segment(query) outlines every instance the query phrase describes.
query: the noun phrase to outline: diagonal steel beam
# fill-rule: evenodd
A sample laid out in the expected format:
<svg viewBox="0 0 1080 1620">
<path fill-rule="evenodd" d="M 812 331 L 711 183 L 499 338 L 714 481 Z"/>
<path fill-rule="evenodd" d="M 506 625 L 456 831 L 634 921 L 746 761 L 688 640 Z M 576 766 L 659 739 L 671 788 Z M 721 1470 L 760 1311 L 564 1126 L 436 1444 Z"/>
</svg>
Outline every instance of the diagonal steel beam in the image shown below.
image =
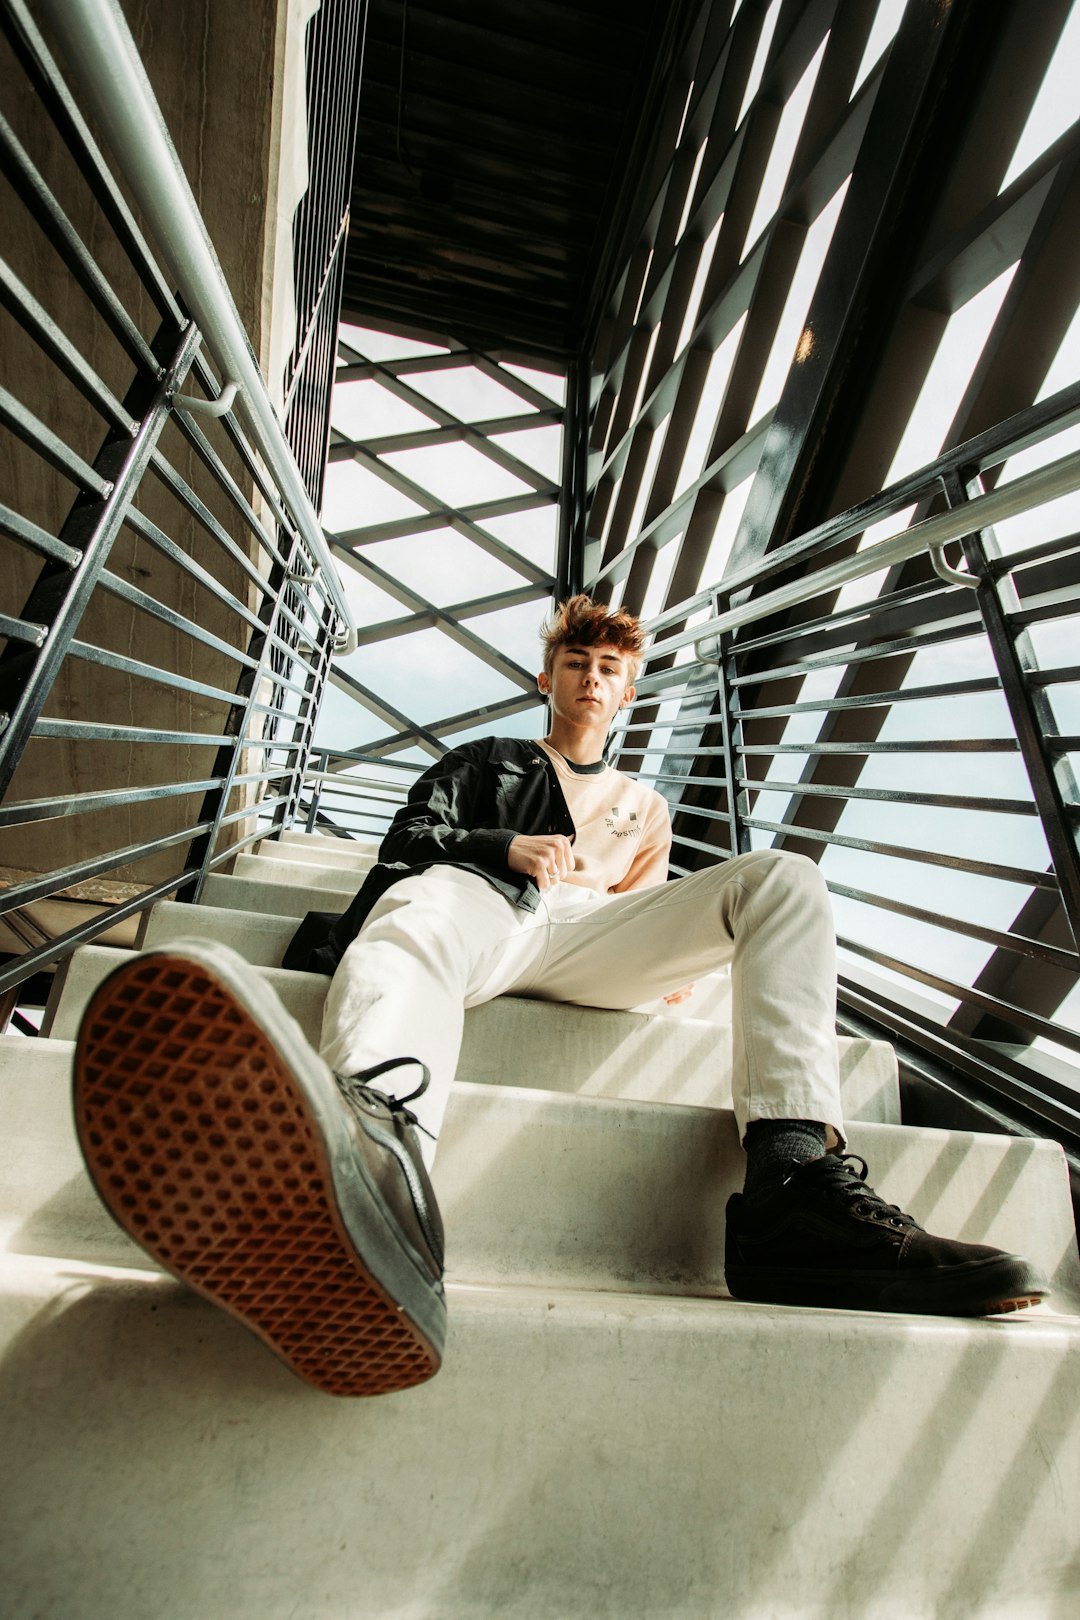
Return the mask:
<svg viewBox="0 0 1080 1620">
<path fill-rule="evenodd" d="M 444 750 L 439 745 L 436 736 L 427 728 L 412 721 L 410 717 L 393 707 L 350 674 L 335 665 L 331 669 L 329 678 L 333 685 L 353 698 L 377 717 L 397 727 L 401 732 L 435 758 L 440 758 Z"/>
<path fill-rule="evenodd" d="M 519 589 L 501 592 L 449 606 L 444 610 L 457 621 L 539 600 L 548 594 L 546 587 L 524 586 Z M 417 613 L 407 617 L 375 623 L 358 633 L 358 646 L 395 638 L 436 624 L 435 616 L 425 613 Z"/>
<path fill-rule="evenodd" d="M 351 568 L 437 627 L 444 634 L 523 690 L 532 690 L 536 677 L 457 622 L 450 612 L 426 600 L 387 572 L 357 554 L 342 551 L 341 555 Z"/>
</svg>

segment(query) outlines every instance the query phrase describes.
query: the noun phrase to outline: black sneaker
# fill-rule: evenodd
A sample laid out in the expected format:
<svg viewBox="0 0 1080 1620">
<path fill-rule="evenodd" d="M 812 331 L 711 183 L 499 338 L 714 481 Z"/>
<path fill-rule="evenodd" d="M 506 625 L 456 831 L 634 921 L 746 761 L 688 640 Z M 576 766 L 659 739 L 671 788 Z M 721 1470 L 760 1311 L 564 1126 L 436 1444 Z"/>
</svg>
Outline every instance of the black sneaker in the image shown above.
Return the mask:
<svg viewBox="0 0 1080 1620">
<path fill-rule="evenodd" d="M 168 1271 L 248 1325 L 303 1379 L 330 1394 L 368 1395 L 400 1390 L 430 1378 L 440 1366 L 446 1331 L 442 1226 L 408 1109 L 369 1084 L 404 1058 L 347 1080 L 333 1076 L 273 993 L 234 951 L 211 942 L 183 941 L 134 955 L 98 987 L 81 1022 L 74 1060 L 74 1109 L 79 1140 L 96 1190 L 117 1222 Z"/>
<path fill-rule="evenodd" d="M 1046 1282 L 1028 1260 L 992 1248 L 939 1238 L 926 1233 L 910 1215 L 887 1203 L 866 1183 L 867 1165 L 858 1155 L 830 1155 L 796 1164 L 771 1187 L 748 1201 L 739 1193 L 728 1201 L 725 1266 L 728 1289 L 737 1300 L 919 1313 L 978 1316 L 1017 1310 L 1036 1303 L 1049 1292 Z"/>
</svg>

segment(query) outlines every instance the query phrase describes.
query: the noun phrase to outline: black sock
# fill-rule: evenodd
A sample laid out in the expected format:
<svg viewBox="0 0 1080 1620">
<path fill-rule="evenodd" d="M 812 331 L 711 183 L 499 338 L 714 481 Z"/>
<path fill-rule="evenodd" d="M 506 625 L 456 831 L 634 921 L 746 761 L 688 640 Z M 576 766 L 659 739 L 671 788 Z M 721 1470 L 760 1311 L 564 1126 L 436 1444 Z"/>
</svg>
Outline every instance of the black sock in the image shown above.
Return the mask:
<svg viewBox="0 0 1080 1620">
<path fill-rule="evenodd" d="M 822 1122 L 780 1119 L 758 1119 L 748 1125 L 744 1140 L 747 1162 L 744 1192 L 750 1199 L 775 1181 L 779 1172 L 787 1167 L 793 1159 L 802 1162 L 822 1156 L 825 1152 L 826 1128 Z"/>
</svg>

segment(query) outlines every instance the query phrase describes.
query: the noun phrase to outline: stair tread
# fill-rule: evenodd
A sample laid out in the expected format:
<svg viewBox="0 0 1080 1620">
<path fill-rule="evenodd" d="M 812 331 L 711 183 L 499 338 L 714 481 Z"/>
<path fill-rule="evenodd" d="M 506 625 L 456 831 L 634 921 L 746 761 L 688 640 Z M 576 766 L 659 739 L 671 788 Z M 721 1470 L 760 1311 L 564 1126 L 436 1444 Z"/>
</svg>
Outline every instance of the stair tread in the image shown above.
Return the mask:
<svg viewBox="0 0 1080 1620">
<path fill-rule="evenodd" d="M 726 1198 L 740 1186 L 743 1162 L 732 1115 L 727 1110 L 590 1097 L 455 1082 L 435 1166 L 434 1181 L 450 1237 L 448 1275 L 459 1280 L 673 1294 L 722 1293 Z M 851 1148 L 868 1158 L 878 1190 L 945 1234 L 1027 1253 L 1053 1281 L 1055 1309 L 1080 1312 L 1080 1268 L 1073 1236 L 1065 1160 L 1056 1145 L 1039 1141 L 854 1122 L 849 1126 Z M 53 1041 L 52 1051 L 0 1071 L 0 1128 L 15 1147 L 14 1172 L 0 1195 L 0 1218 L 9 1248 L 17 1252 L 62 1253 L 109 1263 L 148 1264 L 140 1249 L 110 1220 L 91 1189 L 75 1141 L 68 1096 L 71 1048 Z"/>
<path fill-rule="evenodd" d="M 705 1021 L 638 1011 L 607 1011 L 514 997 L 501 997 L 467 1012 L 459 1075 L 464 1079 L 514 1086 L 525 1080 L 555 1089 L 636 1099 L 722 1106 L 730 1104 L 733 1061 L 729 1029 Z M 842 1095 L 848 1117 L 897 1122 L 900 1111 L 895 1055 L 889 1044 L 839 1036 Z M 82 1010 L 94 986 L 127 956 L 124 951 L 89 945 L 76 952 L 57 981 L 47 1014 L 46 1029 L 62 1038 L 74 1038 Z M 274 988 L 313 1045 L 318 1045 L 328 979 L 321 975 L 291 973 L 279 968 L 259 966 L 257 971 Z M 161 944 L 177 909 L 181 928 L 190 929 L 193 914 L 201 916 L 195 932 L 203 931 L 202 908 L 173 908 L 152 937 Z M 530 1054 L 528 1069 L 523 1064 L 522 1053 Z M 258 946 L 259 930 L 253 931 L 252 943 Z"/>
<path fill-rule="evenodd" d="M 443 1372 L 422 1388 L 372 1401 L 337 1401 L 304 1388 L 242 1327 L 169 1281 L 44 1260 L 0 1265 L 0 1336 L 5 1348 L 4 1457 L 20 1488 L 8 1493 L 6 1589 L 12 1612 L 106 1620 L 189 1620 L 196 1615 L 419 1617 L 525 1613 L 562 1620 L 714 1615 L 757 1616 L 802 1612 L 890 1620 L 958 1614 L 1055 1620 L 1076 1600 L 1075 1509 L 1080 1493 L 1074 1414 L 1080 1331 L 1044 1317 L 969 1322 L 621 1296 L 565 1296 L 551 1290 L 450 1288 L 450 1337 Z M 957 1501 L 970 1528 L 958 1544 Z"/>
</svg>

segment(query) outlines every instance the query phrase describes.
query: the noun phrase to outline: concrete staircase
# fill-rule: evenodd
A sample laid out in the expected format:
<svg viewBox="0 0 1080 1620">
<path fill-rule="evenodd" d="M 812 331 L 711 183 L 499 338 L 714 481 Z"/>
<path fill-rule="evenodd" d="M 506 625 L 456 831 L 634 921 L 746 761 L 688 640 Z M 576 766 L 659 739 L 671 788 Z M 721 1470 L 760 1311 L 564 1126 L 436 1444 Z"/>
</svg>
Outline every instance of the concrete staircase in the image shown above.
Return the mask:
<svg viewBox="0 0 1080 1620">
<path fill-rule="evenodd" d="M 442 1373 L 422 1389 L 366 1402 L 341 1402 L 306 1389 L 239 1326 L 163 1275 L 110 1221 L 88 1187 L 69 1119 L 70 1043 L 87 995 L 123 952 L 91 947 L 73 956 L 51 1006 L 49 1039 L 0 1041 L 0 1109 L 10 1170 L 0 1195 L 1 1548 L 7 1614 L 39 1620 L 286 1620 L 455 1620 L 470 1617 L 808 1617 L 849 1620 L 1072 1615 L 1080 1610 L 1080 1276 L 1064 1158 L 1051 1143 L 903 1127 L 892 1051 L 878 1043 L 844 1042 L 842 1064 L 852 1148 L 869 1158 L 873 1183 L 936 1231 L 1028 1252 L 1055 1280 L 1053 1300 L 1014 1319 L 967 1321 L 740 1305 L 724 1295 L 723 1204 L 741 1180 L 740 1150 L 726 1099 L 725 978 L 706 984 L 680 1013 L 603 1013 L 506 998 L 467 1015 L 465 1047 L 434 1174 L 449 1237 L 450 1344 Z M 316 1035 L 326 980 L 277 966 L 299 914 L 344 907 L 371 856 L 336 842 L 291 834 L 207 883 L 202 906 L 158 905 L 145 942 L 203 934 L 232 943 L 269 979 L 310 1034 Z"/>
</svg>

